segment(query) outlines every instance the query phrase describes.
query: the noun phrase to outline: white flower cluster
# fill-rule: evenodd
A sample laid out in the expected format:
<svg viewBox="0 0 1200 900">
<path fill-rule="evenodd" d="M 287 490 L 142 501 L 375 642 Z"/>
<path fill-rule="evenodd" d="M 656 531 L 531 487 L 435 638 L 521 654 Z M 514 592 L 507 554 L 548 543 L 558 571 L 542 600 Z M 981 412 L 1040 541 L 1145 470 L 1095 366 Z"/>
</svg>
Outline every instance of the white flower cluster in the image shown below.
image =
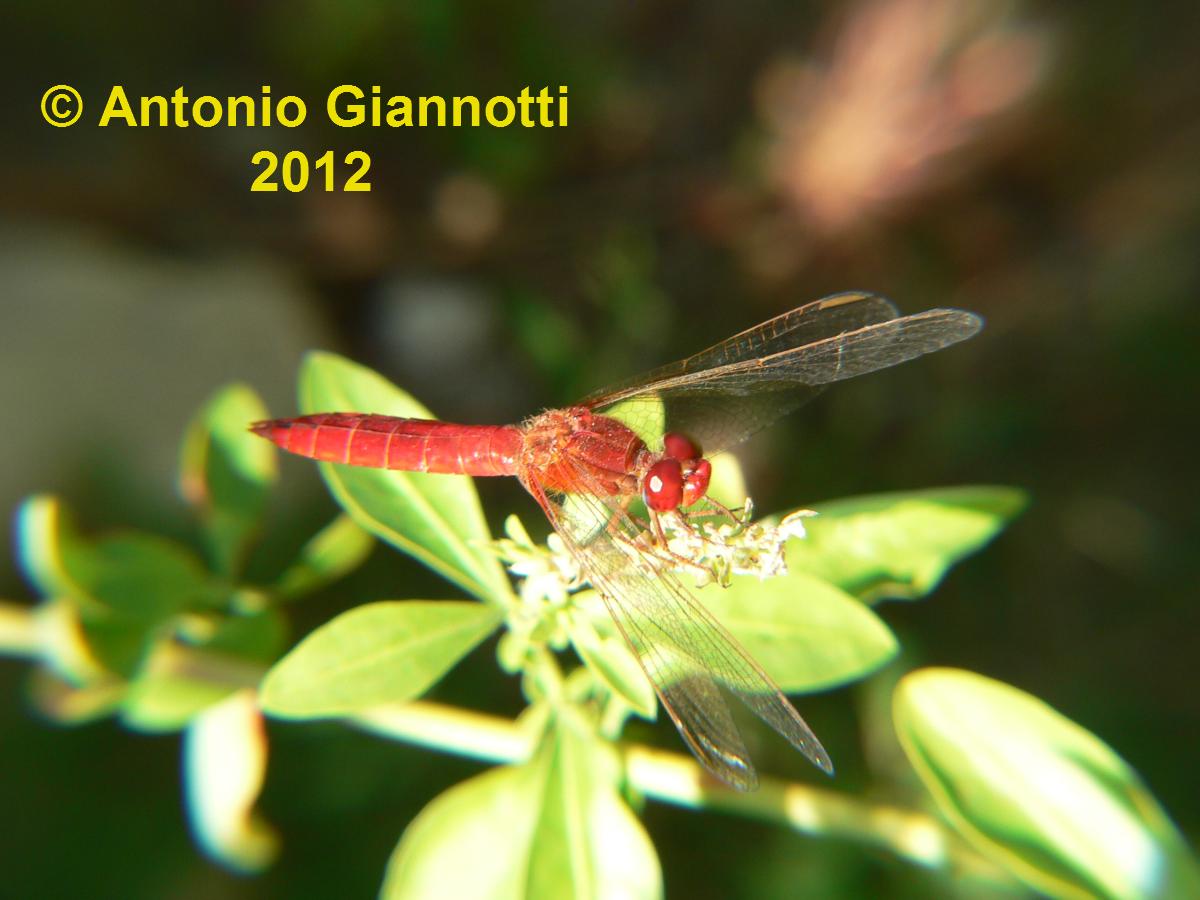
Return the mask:
<svg viewBox="0 0 1200 900">
<path fill-rule="evenodd" d="M 540 617 L 546 606 L 555 607 L 565 606 L 570 593 L 580 588 L 583 584 L 578 564 L 557 533 L 549 534 L 546 545 L 536 545 L 516 516 L 509 516 L 505 524 L 505 531 L 508 537 L 495 541 L 496 551 L 511 573 L 520 579 L 519 592 L 523 607 L 532 615 Z"/>
<path fill-rule="evenodd" d="M 804 538 L 806 534 L 803 519 L 817 514 L 811 510 L 799 510 L 789 514 L 777 523 L 769 519 L 749 524 L 751 506 L 748 500 L 745 511 L 738 520 L 716 523 L 708 519 L 692 524 L 683 515 L 663 517 L 664 530 L 667 540 L 667 553 L 657 552 L 656 556 L 677 564 L 671 567 L 695 571 L 698 577 L 697 586 L 715 582 L 727 585 L 732 575 L 752 575 L 762 579 L 787 574 L 785 554 L 787 540 L 792 537 Z"/>
</svg>

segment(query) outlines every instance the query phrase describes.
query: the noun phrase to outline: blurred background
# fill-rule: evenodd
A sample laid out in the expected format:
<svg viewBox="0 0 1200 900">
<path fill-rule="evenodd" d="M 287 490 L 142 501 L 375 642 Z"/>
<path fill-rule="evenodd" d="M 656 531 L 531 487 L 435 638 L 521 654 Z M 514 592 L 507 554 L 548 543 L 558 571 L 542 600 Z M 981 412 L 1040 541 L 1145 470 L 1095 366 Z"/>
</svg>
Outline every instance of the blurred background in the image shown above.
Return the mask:
<svg viewBox="0 0 1200 900">
<path fill-rule="evenodd" d="M 891 679 L 915 664 L 964 666 L 1031 691 L 1109 742 L 1139 771 L 1195 845 L 1200 829 L 1194 766 L 1200 720 L 1194 670 L 1200 624 L 1195 444 L 1185 436 L 1200 390 L 1200 73 L 1194 5 L 926 0 L 583 3 L 334 2 L 185 4 L 166 11 L 137 4 L 47 4 L 9 3 L 0 172 L 0 506 L 7 516 L 32 491 L 62 494 L 89 531 L 126 525 L 194 539 L 173 481 L 180 434 L 198 406 L 227 381 L 248 381 L 280 416 L 295 412 L 294 375 L 307 348 L 334 349 L 379 370 L 451 420 L 505 423 L 685 354 L 803 302 L 849 288 L 885 293 L 904 311 L 961 305 L 987 317 L 985 333 L 962 347 L 838 389 L 740 451 L 757 508 L 774 512 L 849 494 L 991 482 L 1028 488 L 1033 505 L 993 546 L 958 567 L 929 601 L 883 607 L 906 656 L 870 683 L 799 703 L 840 764 L 834 788 L 893 800 L 877 776 L 902 770 L 884 720 Z M 480 767 L 326 725 L 273 724 L 263 811 L 283 831 L 283 855 L 265 876 L 238 879 L 205 860 L 188 842 L 178 777 L 178 738 L 133 735 L 109 721 L 66 731 L 38 719 L 25 702 L 26 663 L 0 660 L 0 860 L 6 896 L 240 897 L 371 896 L 402 828 L 432 796 Z M 670 896 L 928 896 L 946 883 L 884 856 L 729 818 L 647 807 Z M 571 88 L 567 129 L 333 129 L 323 117 L 323 97 L 340 82 L 397 94 L 514 94 L 526 85 Z M 310 105 L 302 129 L 96 128 L 97 106 L 114 83 L 140 94 L 299 94 Z M 250 193 L 252 153 L 369 151 L 371 193 Z M 342 609 L 381 597 L 453 597 L 453 588 L 397 554 L 380 548 L 362 570 L 295 611 L 296 638 Z M 311 463 L 287 460 L 256 567 L 273 573 L 334 510 Z M 499 675 L 488 645 L 438 687 L 439 698 L 505 715 L 521 709 L 518 685 Z M 52 129 L 37 113 L 43 90 L 65 81 L 93 104 L 73 129 Z M 494 526 L 512 511 L 545 532 L 536 509 L 515 483 L 479 485 Z M 797 779 L 820 778 L 778 741 L 754 749 L 762 770 Z M 0 556 L 0 598 L 33 602 L 8 552 Z M 637 728 L 636 737 L 680 749 L 664 723 Z"/>
</svg>

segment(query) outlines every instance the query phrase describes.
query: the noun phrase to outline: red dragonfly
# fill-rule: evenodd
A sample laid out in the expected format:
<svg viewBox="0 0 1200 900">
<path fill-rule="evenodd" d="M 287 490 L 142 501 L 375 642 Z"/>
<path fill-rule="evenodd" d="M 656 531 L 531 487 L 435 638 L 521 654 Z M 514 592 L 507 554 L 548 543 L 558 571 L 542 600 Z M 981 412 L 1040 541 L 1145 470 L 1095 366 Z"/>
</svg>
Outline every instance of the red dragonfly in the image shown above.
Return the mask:
<svg viewBox="0 0 1200 900">
<path fill-rule="evenodd" d="M 826 773 L 833 774 L 832 761 L 814 734 L 773 681 L 663 563 L 662 516 L 684 517 L 688 508 L 706 509 L 711 465 L 703 456 L 726 449 L 815 397 L 828 384 L 896 365 L 969 338 L 983 326 L 977 314 L 955 309 L 935 309 L 903 317 L 884 297 L 846 292 L 807 304 L 727 339 L 702 352 L 590 396 L 570 408 L 547 410 L 517 425 L 468 425 L 359 413 L 335 412 L 255 423 L 252 430 L 288 451 L 322 461 L 407 471 L 485 476 L 515 475 L 542 508 L 589 582 L 596 589 L 685 742 L 708 770 L 731 786 L 747 791 L 757 785 L 756 773 L 720 688 L 730 692 Z M 638 421 L 663 423 L 666 431 L 650 447 L 638 435 Z M 649 520 L 630 514 L 634 499 L 644 500 Z M 631 551 L 648 556 L 645 564 L 633 564 Z M 605 414 L 619 403 L 621 420 Z"/>
</svg>

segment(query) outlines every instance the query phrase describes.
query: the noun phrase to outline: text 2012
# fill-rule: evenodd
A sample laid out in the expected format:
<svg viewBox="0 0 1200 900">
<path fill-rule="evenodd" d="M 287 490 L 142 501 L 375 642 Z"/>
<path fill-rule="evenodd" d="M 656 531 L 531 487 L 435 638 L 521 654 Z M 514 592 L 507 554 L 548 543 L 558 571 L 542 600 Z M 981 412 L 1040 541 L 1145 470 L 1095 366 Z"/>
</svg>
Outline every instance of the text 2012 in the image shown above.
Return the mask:
<svg viewBox="0 0 1200 900">
<path fill-rule="evenodd" d="M 371 182 L 364 180 L 372 164 L 369 155 L 361 150 L 348 151 L 339 160 L 333 150 L 326 151 L 311 161 L 306 153 L 295 150 L 287 152 L 281 157 L 272 151 L 260 150 L 251 157 L 251 165 L 262 168 L 249 189 L 253 192 L 275 192 L 282 188 L 293 193 L 304 191 L 310 186 L 327 191 L 367 192 L 371 190 Z"/>
</svg>

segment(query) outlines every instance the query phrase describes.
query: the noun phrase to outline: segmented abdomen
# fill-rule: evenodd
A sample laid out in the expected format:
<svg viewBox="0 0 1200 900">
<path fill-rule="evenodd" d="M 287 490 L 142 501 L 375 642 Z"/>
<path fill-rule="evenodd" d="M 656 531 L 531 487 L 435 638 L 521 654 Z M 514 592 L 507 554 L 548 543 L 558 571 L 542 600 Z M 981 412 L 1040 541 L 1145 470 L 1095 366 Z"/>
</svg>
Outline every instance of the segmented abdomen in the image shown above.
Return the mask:
<svg viewBox="0 0 1200 900">
<path fill-rule="evenodd" d="M 354 413 L 325 413 L 294 418 L 271 420 L 253 424 L 251 430 L 287 451 L 318 460 L 361 466 L 409 471 L 479 476 L 512 475 L 517 474 L 517 460 L 523 445 L 523 435 L 516 426 L 464 425 L 427 420 Z"/>
</svg>

